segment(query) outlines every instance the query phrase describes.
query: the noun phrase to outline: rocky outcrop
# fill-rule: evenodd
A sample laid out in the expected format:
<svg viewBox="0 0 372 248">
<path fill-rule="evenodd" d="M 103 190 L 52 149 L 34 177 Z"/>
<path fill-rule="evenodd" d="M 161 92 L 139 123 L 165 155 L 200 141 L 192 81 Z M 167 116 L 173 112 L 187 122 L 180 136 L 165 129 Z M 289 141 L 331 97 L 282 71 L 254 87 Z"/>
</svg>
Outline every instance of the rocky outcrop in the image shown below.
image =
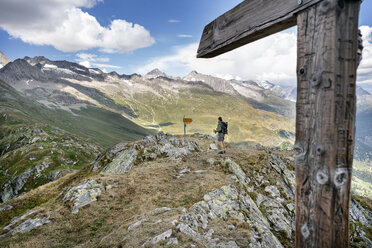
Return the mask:
<svg viewBox="0 0 372 248">
<path fill-rule="evenodd" d="M 72 202 L 73 204 L 72 214 L 75 214 L 79 212 L 79 209 L 97 200 L 97 197 L 101 195 L 102 191 L 105 189 L 104 185 L 97 183 L 97 181 L 93 180 L 88 180 L 90 181 L 83 182 L 77 186 L 70 188 L 67 189 L 63 199 L 64 202 Z"/>
<path fill-rule="evenodd" d="M 38 227 L 51 222 L 50 219 L 49 221 L 50 216 L 45 214 L 43 209 L 35 209 L 28 212 L 27 212 L 21 216 L 13 217 L 10 223 L 10 224 L 4 227 L 3 230 L 7 232 L 2 235 L 0 235 L 0 239 L 6 237 L 10 235 L 14 235 L 18 233 L 23 233 L 28 232 Z"/>
<path fill-rule="evenodd" d="M 136 148 L 136 146 L 131 146 L 131 147 L 127 149 L 120 152 L 102 171 L 103 173 L 112 174 L 116 174 L 114 173 L 120 174 L 124 173 L 130 170 L 133 166 L 137 158 L 138 152 Z"/>
<path fill-rule="evenodd" d="M 5 205 L 1 207 L 0 208 L 0 212 L 9 210 L 13 208 L 13 206 L 9 205 Z"/>
<path fill-rule="evenodd" d="M 41 226 L 45 224 L 50 223 L 49 217 L 42 217 L 44 218 L 39 218 L 29 219 L 24 222 L 12 231 L 13 234 L 20 233 L 28 232 L 39 226 Z"/>
<path fill-rule="evenodd" d="M 350 209 L 350 219 L 355 222 L 359 222 L 363 225 L 370 226 L 372 226 L 372 213 L 368 211 L 365 210 L 358 202 L 353 199 L 351 200 Z"/>
<path fill-rule="evenodd" d="M 173 231 L 171 230 L 173 229 L 170 229 L 156 236 L 149 241 L 144 243 L 143 246 L 148 245 L 146 244 L 151 243 L 153 245 L 154 245 L 160 242 L 161 241 L 168 239 L 171 237 Z"/>
<path fill-rule="evenodd" d="M 204 200 L 194 204 L 185 215 L 181 216 L 177 229 L 181 232 L 199 241 L 208 247 L 238 247 L 235 241 L 221 242 L 217 239 L 213 239 L 212 235 L 213 230 L 208 228 L 209 219 L 219 218 L 225 220 L 231 218 L 239 220 L 242 223 L 246 223 L 252 228 L 251 237 L 252 242 L 249 246 L 254 247 L 283 247 L 271 230 L 282 230 L 284 225 L 282 216 L 280 211 L 273 210 L 268 220 L 263 214 L 251 197 L 247 193 L 251 181 L 246 175 L 239 165 L 229 158 L 218 162 L 209 159 L 207 163 L 214 164 L 220 164 L 220 166 L 226 167 L 232 174 L 236 180 L 242 186 L 240 191 L 236 186 L 231 184 L 224 186 L 219 189 L 214 190 L 204 196 Z M 273 222 L 276 224 L 273 229 L 268 222 Z M 290 235 L 292 230 L 290 225 L 289 229 L 285 226 Z M 277 204 L 284 210 L 282 205 L 279 203 Z M 271 191 L 278 193 L 272 188 L 270 188 Z M 277 219 L 281 222 L 275 223 Z M 291 221 L 284 222 L 286 224 Z"/>
<path fill-rule="evenodd" d="M 350 222 L 352 229 L 351 236 L 351 240 L 355 242 L 358 246 L 359 247 L 372 247 L 372 239 L 371 234 L 367 235 L 368 229 L 370 233 L 370 231 L 372 227 L 372 215 L 371 211 L 368 211 L 361 206 L 358 202 L 353 199 L 351 200 L 350 209 Z"/>
<path fill-rule="evenodd" d="M 4 188 L 2 192 L 0 193 L 0 197 L 3 202 L 6 202 L 12 199 L 17 196 L 19 192 L 23 189 L 24 185 L 27 183 L 28 179 L 32 176 L 35 178 L 39 178 L 42 174 L 41 173 L 50 166 L 51 163 L 49 161 L 45 161 L 39 164 L 38 164 L 34 167 L 27 170 L 18 176 L 12 179 L 5 184 L 3 188 Z"/>
<path fill-rule="evenodd" d="M 269 165 L 279 174 L 279 178 L 277 180 L 277 184 L 283 186 L 284 190 L 284 191 L 288 197 L 293 198 L 294 198 L 295 189 L 294 184 L 295 186 L 295 175 L 294 171 L 289 169 L 288 167 L 290 163 L 290 161 L 275 154 L 271 154 Z"/>
<path fill-rule="evenodd" d="M 199 241 L 208 247 L 239 247 L 234 240 L 220 243 L 219 240 L 212 237 L 213 229 L 208 228 L 209 219 L 219 218 L 225 220 L 231 218 L 236 219 L 243 223 L 247 223 L 252 229 L 252 238 L 257 237 L 261 237 L 262 241 L 260 242 L 256 240 L 256 247 L 282 247 L 282 245 L 271 231 L 268 222 L 252 199 L 243 191 L 239 191 L 235 186 L 230 184 L 215 190 L 204 196 L 204 200 L 193 205 L 185 215 L 181 216 L 177 229 L 181 232 Z"/>
<path fill-rule="evenodd" d="M 145 137 L 143 140 L 134 144 L 130 145 L 126 143 L 119 143 L 100 156 L 92 166 L 92 171 L 97 171 L 103 167 L 101 172 L 107 174 L 121 174 L 127 172 L 137 163 L 158 159 L 165 158 L 169 160 L 178 160 L 183 157 L 192 155 L 193 152 L 198 152 L 201 150 L 198 144 L 192 141 L 181 141 L 174 136 L 160 131 L 158 134 Z"/>
</svg>

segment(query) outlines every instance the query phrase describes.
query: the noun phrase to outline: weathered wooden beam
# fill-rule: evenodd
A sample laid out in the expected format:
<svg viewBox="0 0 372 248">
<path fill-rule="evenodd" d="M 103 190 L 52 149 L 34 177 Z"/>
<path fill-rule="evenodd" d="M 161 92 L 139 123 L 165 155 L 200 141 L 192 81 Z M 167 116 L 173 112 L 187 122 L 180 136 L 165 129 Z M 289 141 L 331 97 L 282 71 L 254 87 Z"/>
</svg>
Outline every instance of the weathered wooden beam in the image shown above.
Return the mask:
<svg viewBox="0 0 372 248">
<path fill-rule="evenodd" d="M 322 0 L 246 0 L 234 8 L 219 17 L 205 27 L 202 36 L 197 53 L 197 57 L 202 58 L 210 58 L 229 51 L 246 44 L 293 26 L 297 25 L 296 16 L 298 12 L 315 4 Z"/>
<path fill-rule="evenodd" d="M 349 247 L 349 206 L 355 131 L 356 85 L 358 21 L 360 1 L 352 0 L 325 0 L 299 13 L 297 20 L 298 30 L 298 56 L 297 67 L 298 89 L 296 108 L 296 141 L 295 145 L 296 181 L 296 247 Z"/>
</svg>

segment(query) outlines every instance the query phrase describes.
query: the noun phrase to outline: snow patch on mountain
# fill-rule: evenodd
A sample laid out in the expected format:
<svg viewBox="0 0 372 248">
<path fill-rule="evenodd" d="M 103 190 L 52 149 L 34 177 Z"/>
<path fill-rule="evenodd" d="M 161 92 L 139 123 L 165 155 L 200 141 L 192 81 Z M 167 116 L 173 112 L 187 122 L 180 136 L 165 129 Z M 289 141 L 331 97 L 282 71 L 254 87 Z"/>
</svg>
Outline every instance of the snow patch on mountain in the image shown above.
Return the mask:
<svg viewBox="0 0 372 248">
<path fill-rule="evenodd" d="M 95 74 L 101 74 L 101 72 L 96 69 L 89 69 L 89 72 Z"/>
<path fill-rule="evenodd" d="M 45 64 L 43 67 L 43 68 L 48 69 L 56 69 L 59 68 L 55 65 L 51 64 Z"/>
<path fill-rule="evenodd" d="M 76 67 L 73 67 L 73 69 L 83 72 L 86 72 L 86 70 Z"/>
<path fill-rule="evenodd" d="M 41 70 L 44 72 L 45 71 L 49 70 L 53 70 L 60 73 L 63 73 L 71 75 L 77 74 L 69 69 L 64 68 L 60 68 L 55 65 L 51 64 L 45 64 Z"/>
</svg>

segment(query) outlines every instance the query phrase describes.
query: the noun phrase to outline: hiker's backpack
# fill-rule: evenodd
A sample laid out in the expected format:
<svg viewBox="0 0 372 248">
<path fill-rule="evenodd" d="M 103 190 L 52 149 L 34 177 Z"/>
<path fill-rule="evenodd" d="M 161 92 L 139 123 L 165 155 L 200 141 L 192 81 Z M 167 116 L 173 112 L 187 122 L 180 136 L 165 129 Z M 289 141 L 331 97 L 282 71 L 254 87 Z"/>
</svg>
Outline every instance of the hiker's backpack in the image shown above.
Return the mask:
<svg viewBox="0 0 372 248">
<path fill-rule="evenodd" d="M 228 134 L 228 122 L 222 122 L 221 129 L 222 129 L 222 133 L 224 134 Z"/>
</svg>

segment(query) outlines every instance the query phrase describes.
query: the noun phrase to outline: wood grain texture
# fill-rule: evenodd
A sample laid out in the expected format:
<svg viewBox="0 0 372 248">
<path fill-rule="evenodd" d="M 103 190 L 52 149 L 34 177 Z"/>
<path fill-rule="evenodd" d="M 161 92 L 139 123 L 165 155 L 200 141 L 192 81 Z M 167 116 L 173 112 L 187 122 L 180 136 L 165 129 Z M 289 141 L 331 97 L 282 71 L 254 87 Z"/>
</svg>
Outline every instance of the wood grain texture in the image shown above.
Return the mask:
<svg viewBox="0 0 372 248">
<path fill-rule="evenodd" d="M 298 30 L 298 58 L 297 65 L 298 91 L 296 107 L 296 141 L 295 145 L 296 181 L 296 247 L 349 247 L 349 212 L 350 190 L 354 144 L 356 99 L 355 95 L 356 85 L 358 20 L 360 1 L 344 0 L 325 0 L 299 13 L 297 20 Z"/>
<path fill-rule="evenodd" d="M 298 0 L 246 0 L 234 8 L 219 17 L 205 27 L 203 33 L 198 50 L 197 57 L 202 58 L 210 58 L 229 51 L 246 44 L 296 25 L 296 13 L 313 5 L 322 0 L 302 0 L 302 4 L 298 4 Z"/>
</svg>

